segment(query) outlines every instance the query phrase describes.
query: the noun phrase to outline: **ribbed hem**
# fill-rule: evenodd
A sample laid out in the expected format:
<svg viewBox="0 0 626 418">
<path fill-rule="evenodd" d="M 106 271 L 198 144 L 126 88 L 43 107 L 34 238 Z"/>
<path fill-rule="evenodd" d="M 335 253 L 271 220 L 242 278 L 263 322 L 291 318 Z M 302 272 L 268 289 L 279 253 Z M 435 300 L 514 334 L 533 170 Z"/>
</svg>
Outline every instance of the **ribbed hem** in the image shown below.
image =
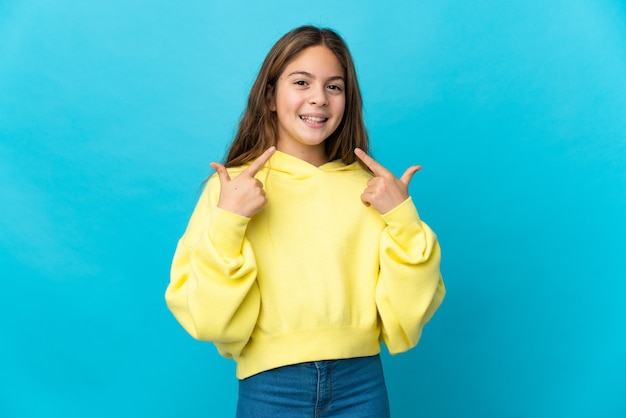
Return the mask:
<svg viewBox="0 0 626 418">
<path fill-rule="evenodd" d="M 288 365 L 312 361 L 340 359 L 369 356 L 380 353 L 380 346 L 377 329 L 356 329 L 352 327 L 340 328 L 318 329 L 308 331 L 290 332 L 286 334 L 271 336 L 266 336 L 259 333 L 254 334 L 240 355 L 237 359 L 237 379 L 244 379 L 260 372 Z"/>
</svg>

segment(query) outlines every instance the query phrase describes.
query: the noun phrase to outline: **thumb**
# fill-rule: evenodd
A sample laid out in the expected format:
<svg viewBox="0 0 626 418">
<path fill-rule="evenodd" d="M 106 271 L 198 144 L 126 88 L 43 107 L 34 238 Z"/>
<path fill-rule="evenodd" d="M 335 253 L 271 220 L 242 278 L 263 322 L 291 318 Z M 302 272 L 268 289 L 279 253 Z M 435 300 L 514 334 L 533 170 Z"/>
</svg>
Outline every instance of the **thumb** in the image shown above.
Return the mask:
<svg viewBox="0 0 626 418">
<path fill-rule="evenodd" d="M 222 164 L 214 162 L 213 161 L 210 165 L 210 166 L 215 169 L 215 170 L 218 175 L 221 184 L 227 183 L 227 182 L 231 180 L 231 179 L 226 169 Z"/>
<path fill-rule="evenodd" d="M 406 169 L 406 170 L 403 174 L 399 180 L 407 186 L 408 186 L 414 174 L 422 168 L 420 165 L 415 165 Z"/>
</svg>

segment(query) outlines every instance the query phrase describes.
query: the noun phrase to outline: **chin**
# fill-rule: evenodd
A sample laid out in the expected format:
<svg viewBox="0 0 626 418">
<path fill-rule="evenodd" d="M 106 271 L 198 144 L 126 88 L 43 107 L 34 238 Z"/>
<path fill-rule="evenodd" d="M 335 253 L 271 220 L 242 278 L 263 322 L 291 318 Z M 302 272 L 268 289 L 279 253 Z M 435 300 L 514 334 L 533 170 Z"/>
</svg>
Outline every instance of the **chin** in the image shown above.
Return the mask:
<svg viewBox="0 0 626 418">
<path fill-rule="evenodd" d="M 314 147 L 315 146 L 319 146 L 323 144 L 325 142 L 326 138 L 323 139 L 307 140 L 302 141 L 303 144 Z"/>
</svg>

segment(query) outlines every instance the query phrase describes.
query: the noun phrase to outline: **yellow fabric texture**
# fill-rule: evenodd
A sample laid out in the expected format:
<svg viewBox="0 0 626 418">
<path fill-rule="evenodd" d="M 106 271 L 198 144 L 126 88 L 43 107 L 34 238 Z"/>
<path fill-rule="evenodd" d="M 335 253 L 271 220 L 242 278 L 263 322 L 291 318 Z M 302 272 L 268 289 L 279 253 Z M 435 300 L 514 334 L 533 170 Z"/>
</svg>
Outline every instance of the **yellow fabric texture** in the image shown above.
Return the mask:
<svg viewBox="0 0 626 418">
<path fill-rule="evenodd" d="M 435 234 L 419 217 L 411 198 L 384 215 L 362 204 L 360 196 L 371 176 L 357 163 L 349 165 L 335 161 L 316 167 L 290 155 L 277 151 L 256 176 L 262 183 L 269 203 L 251 219 L 217 208 L 220 184 L 216 174 L 209 179 L 175 252 L 171 270 L 171 281 L 164 295 L 170 310 L 183 327 L 196 339 L 213 342 L 222 356 L 235 359 L 239 380 L 279 366 L 309 361 L 369 356 L 380 352 L 380 342 L 384 342 L 392 354 L 408 350 L 417 344 L 424 326 L 444 299 L 445 289 L 440 272 L 440 250 Z M 229 169 L 230 177 L 238 175 L 245 167 Z"/>
</svg>

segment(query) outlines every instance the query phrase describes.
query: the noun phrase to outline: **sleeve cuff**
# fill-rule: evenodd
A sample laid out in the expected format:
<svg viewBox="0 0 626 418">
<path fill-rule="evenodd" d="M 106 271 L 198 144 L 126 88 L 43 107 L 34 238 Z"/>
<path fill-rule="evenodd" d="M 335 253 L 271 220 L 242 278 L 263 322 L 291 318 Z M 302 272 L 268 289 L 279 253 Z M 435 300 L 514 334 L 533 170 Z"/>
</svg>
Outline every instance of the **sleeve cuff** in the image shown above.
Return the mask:
<svg viewBox="0 0 626 418">
<path fill-rule="evenodd" d="M 242 246 L 246 229 L 249 222 L 250 218 L 227 211 L 220 208 L 216 207 L 214 211 L 208 231 L 209 237 L 214 244 L 224 256 L 236 256 L 241 253 Z"/>
<path fill-rule="evenodd" d="M 411 197 L 409 197 L 402 203 L 393 209 L 381 216 L 388 226 L 392 234 L 400 239 L 404 238 L 409 239 L 417 233 L 421 231 L 421 221 L 419 215 Z"/>
</svg>

